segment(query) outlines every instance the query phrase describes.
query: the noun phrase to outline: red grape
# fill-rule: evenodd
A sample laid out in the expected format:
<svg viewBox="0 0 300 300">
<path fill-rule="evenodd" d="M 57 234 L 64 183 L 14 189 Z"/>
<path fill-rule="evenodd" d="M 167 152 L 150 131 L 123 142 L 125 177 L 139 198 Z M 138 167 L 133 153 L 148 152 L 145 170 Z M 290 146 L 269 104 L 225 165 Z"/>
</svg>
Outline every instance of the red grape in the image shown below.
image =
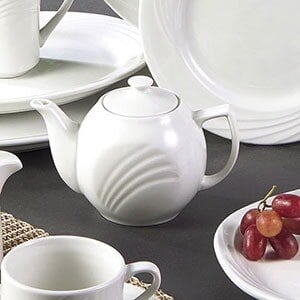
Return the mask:
<svg viewBox="0 0 300 300">
<path fill-rule="evenodd" d="M 272 205 L 273 210 L 275 210 L 280 216 L 290 218 L 296 218 L 300 217 L 300 197 L 296 195 L 290 194 L 281 194 L 274 198 Z"/>
<path fill-rule="evenodd" d="M 244 236 L 243 244 L 242 253 L 247 259 L 251 260 L 256 261 L 260 259 L 264 256 L 266 250 L 267 242 L 267 238 L 263 237 L 259 232 L 257 228 L 255 224 L 250 226 L 246 229 Z"/>
<path fill-rule="evenodd" d="M 275 237 L 270 238 L 270 242 L 273 248 L 280 257 L 284 259 L 290 259 L 294 257 L 298 252 L 298 247 L 299 249 L 298 243 L 296 239 L 287 229 L 283 228 L 279 235 Z"/>
<path fill-rule="evenodd" d="M 257 209 L 251 209 L 246 213 L 242 219 L 240 226 L 240 230 L 242 234 L 244 234 L 247 228 L 251 225 L 256 224 L 256 218 L 259 213 L 259 210 Z"/>
<path fill-rule="evenodd" d="M 283 226 L 287 229 L 292 233 L 298 235 L 300 235 L 300 218 L 284 218 L 282 219 L 283 223 Z"/>
<path fill-rule="evenodd" d="M 256 221 L 256 225 L 259 232 L 265 237 L 273 237 L 277 235 L 281 232 L 283 224 L 281 219 L 277 212 L 276 212 L 272 210 L 265 210 L 267 211 L 263 211 L 257 216 Z"/>
</svg>

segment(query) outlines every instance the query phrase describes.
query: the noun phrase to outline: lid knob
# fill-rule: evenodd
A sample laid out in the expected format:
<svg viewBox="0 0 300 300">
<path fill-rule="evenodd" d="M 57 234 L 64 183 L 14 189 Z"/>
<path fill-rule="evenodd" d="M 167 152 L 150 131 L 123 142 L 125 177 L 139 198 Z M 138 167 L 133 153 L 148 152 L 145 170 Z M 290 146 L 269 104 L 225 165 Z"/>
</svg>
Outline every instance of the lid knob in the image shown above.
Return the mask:
<svg viewBox="0 0 300 300">
<path fill-rule="evenodd" d="M 131 77 L 128 81 L 128 84 L 132 87 L 139 90 L 144 90 L 152 86 L 154 81 L 153 80 L 153 79 L 147 76 L 133 76 L 135 77 Z"/>
<path fill-rule="evenodd" d="M 133 117 L 151 117 L 165 114 L 170 112 L 179 105 L 179 100 L 176 95 L 167 90 L 156 87 L 152 87 L 153 81 L 152 77 L 142 76 L 135 76 L 128 80 L 129 87 L 117 89 L 106 94 L 102 99 L 102 103 L 105 109 L 120 116 Z"/>
</svg>

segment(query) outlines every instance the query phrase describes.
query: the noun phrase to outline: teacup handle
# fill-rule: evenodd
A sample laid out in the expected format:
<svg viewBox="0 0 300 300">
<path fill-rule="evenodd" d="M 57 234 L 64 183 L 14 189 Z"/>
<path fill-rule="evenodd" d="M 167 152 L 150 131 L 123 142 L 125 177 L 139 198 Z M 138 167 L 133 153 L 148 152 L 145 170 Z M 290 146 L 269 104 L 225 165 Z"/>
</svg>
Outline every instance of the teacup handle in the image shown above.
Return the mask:
<svg viewBox="0 0 300 300">
<path fill-rule="evenodd" d="M 225 166 L 222 170 L 217 173 L 213 175 L 205 175 L 202 182 L 201 181 L 200 190 L 207 189 L 217 184 L 227 177 L 233 168 L 237 160 L 239 152 L 239 134 L 237 122 L 234 114 L 231 109 L 229 105 L 225 104 L 227 105 L 223 105 L 212 107 L 206 109 L 193 112 L 193 117 L 195 121 L 198 125 L 202 127 L 205 122 L 209 120 L 221 117 L 226 117 L 229 124 L 232 138 L 232 144 L 230 156 Z"/>
<path fill-rule="evenodd" d="M 125 278 L 127 282 L 131 277 L 141 273 L 147 273 L 151 275 L 152 275 L 153 281 L 151 285 L 147 290 L 134 300 L 147 300 L 151 298 L 156 292 L 159 288 L 161 283 L 161 276 L 160 271 L 156 265 L 150 262 L 139 262 L 135 263 L 132 263 L 127 265 L 127 270 Z"/>
<path fill-rule="evenodd" d="M 49 37 L 50 35 L 62 19 L 70 8 L 74 1 L 75 0 L 65 0 L 55 15 L 51 19 L 40 31 L 40 46 L 43 47 L 43 46 Z"/>
</svg>

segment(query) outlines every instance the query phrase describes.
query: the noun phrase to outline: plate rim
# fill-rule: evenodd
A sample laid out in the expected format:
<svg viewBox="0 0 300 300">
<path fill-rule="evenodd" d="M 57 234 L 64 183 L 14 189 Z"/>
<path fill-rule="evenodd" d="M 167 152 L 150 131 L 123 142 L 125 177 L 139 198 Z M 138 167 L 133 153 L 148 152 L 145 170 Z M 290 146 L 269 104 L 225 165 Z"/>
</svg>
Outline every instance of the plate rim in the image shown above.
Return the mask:
<svg viewBox="0 0 300 300">
<path fill-rule="evenodd" d="M 233 269 L 232 265 L 227 260 L 223 249 L 222 251 L 222 246 L 224 246 L 224 241 L 222 244 L 222 230 L 225 225 L 230 222 L 236 217 L 241 215 L 248 210 L 258 205 L 259 201 L 257 201 L 239 209 L 235 211 L 229 215 L 221 222 L 216 231 L 214 235 L 213 244 L 216 257 L 219 263 L 227 277 L 240 289 L 249 295 L 257 299 L 264 300 L 287 300 L 277 295 L 271 294 L 268 292 L 253 286 L 241 279 L 239 275 L 240 273 L 237 269 Z M 287 193 L 293 193 L 300 194 L 300 189 L 284 192 Z M 239 221 L 234 221 L 238 227 Z M 271 199 L 277 196 L 275 195 L 269 198 Z M 289 300 L 293 299 L 288 299 Z"/>
<path fill-rule="evenodd" d="M 185 95 L 185 99 L 189 93 L 186 91 L 197 89 L 197 97 L 204 99 L 195 104 L 195 96 L 193 101 L 188 100 L 187 103 L 193 108 L 199 109 L 221 104 L 225 102 L 213 95 L 208 91 L 203 88 L 197 88 L 197 86 L 201 85 L 189 70 L 179 52 L 174 50 L 171 43 L 160 21 L 160 12 L 159 7 L 163 0 L 152 1 L 144 0 L 140 0 L 139 26 L 142 33 L 142 37 L 144 46 L 145 58 L 150 70 L 159 86 L 174 90 L 180 96 Z M 300 106 L 294 107 L 290 107 L 284 110 L 278 110 L 266 115 L 266 111 L 256 110 L 250 110 L 231 104 L 235 111 L 238 118 L 250 125 L 259 122 L 266 124 L 270 122 L 279 121 L 283 118 L 288 117 L 297 111 L 300 113 Z M 255 129 L 258 136 L 252 139 L 246 131 L 241 129 L 241 141 L 246 143 L 267 145 L 282 144 L 294 142 L 300 140 L 300 135 L 294 134 L 292 130 L 288 130 L 284 133 L 278 136 L 281 129 L 280 122 L 277 126 L 275 134 L 264 134 L 261 129 Z M 150 39 L 156 34 L 156 39 L 160 39 L 160 49 L 165 49 L 164 51 L 169 53 L 169 59 L 165 61 L 164 66 L 154 59 L 159 51 L 151 45 Z M 230 132 L 225 125 L 225 123 L 212 123 L 205 126 L 207 130 L 225 138 L 230 138 Z M 171 67 L 171 61 L 176 62 L 177 66 L 177 71 L 187 75 L 189 79 L 189 83 L 182 84 L 179 79 L 166 79 L 166 74 L 170 73 Z"/>
<path fill-rule="evenodd" d="M 129 285 L 134 288 L 141 290 L 142 293 L 143 288 L 137 286 L 131 285 L 127 283 L 125 283 L 124 286 L 124 294 L 125 292 L 126 287 L 130 286 Z M 154 296 L 150 297 L 154 299 L 152 300 L 156 299 L 158 300 L 158 296 L 157 298 L 154 294 Z M 2 296 L 1 298 L 1 283 L 0 285 L 0 300 L 1 300 Z M 151 300 L 150 298 L 149 300 Z"/>
<path fill-rule="evenodd" d="M 124 292 L 126 288 L 126 287 L 130 286 L 132 288 L 136 288 L 136 290 L 144 291 L 146 290 L 141 287 L 133 285 L 129 283 L 125 283 L 124 288 Z M 155 299 L 156 300 L 156 299 L 159 300 L 159 298 L 155 295 L 153 295 L 149 300 Z M 0 299 L 1 300 L 1 297 Z"/>
</svg>

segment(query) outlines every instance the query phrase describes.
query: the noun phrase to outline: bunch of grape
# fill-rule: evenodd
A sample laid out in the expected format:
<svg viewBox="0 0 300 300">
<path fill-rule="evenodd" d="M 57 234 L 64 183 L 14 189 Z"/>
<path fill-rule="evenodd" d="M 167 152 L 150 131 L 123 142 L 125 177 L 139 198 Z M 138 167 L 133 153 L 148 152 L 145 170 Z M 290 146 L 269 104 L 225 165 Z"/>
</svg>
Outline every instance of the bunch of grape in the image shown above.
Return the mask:
<svg viewBox="0 0 300 300">
<path fill-rule="evenodd" d="M 268 241 L 279 257 L 285 259 L 292 259 L 298 252 L 298 243 L 293 234 L 300 235 L 300 197 L 292 194 L 282 194 L 274 198 L 271 205 L 267 205 L 266 198 L 262 201 L 257 209 L 252 209 L 247 212 L 242 219 L 240 226 L 240 230 L 243 235 L 243 243 L 242 254 L 249 260 L 257 261 L 263 257 L 266 251 Z"/>
</svg>

